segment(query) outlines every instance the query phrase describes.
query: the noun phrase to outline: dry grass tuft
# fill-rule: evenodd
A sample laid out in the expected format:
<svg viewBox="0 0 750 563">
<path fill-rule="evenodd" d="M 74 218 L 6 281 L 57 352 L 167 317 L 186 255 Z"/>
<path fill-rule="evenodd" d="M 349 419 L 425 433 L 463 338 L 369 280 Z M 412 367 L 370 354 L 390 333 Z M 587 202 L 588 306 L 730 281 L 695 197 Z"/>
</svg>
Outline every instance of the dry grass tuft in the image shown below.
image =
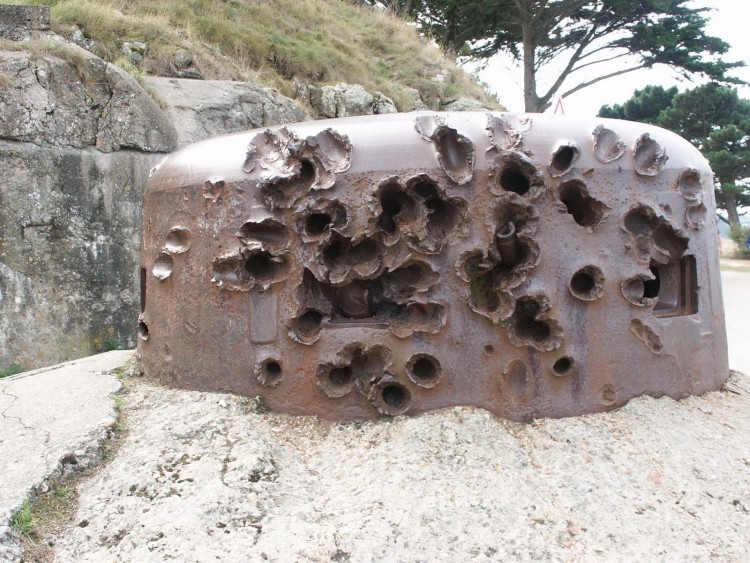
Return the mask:
<svg viewBox="0 0 750 563">
<path fill-rule="evenodd" d="M 149 44 L 149 53 L 138 67 L 150 74 L 168 75 L 174 72 L 173 55 L 182 49 L 194 52 L 194 62 L 206 79 L 228 79 L 254 81 L 276 88 L 286 95 L 294 95 L 293 79 L 310 84 L 358 83 L 369 91 L 381 91 L 403 108 L 409 98 L 407 89 L 416 88 L 426 103 L 434 105 L 437 98 L 475 97 L 496 108 L 498 104 L 485 90 L 414 29 L 390 13 L 357 6 L 343 0 L 183 0 L 166 0 L 159 2 L 147 0 L 12 0 L 10 1 L 51 5 L 53 30 L 70 38 L 76 26 L 95 42 L 94 53 L 113 63 L 121 58 L 123 41 L 142 41 Z M 441 75 L 441 83 L 433 79 Z"/>
</svg>

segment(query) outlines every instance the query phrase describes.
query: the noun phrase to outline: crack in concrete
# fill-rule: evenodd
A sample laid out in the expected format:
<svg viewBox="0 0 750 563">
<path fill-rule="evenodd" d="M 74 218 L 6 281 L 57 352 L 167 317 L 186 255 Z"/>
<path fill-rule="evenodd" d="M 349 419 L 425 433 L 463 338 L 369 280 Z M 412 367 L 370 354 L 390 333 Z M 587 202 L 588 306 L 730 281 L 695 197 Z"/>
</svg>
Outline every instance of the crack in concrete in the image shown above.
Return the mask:
<svg viewBox="0 0 750 563">
<path fill-rule="evenodd" d="M 0 413 L 0 417 L 11 420 L 15 420 L 19 423 L 21 427 L 34 433 L 40 433 L 45 436 L 44 443 L 49 444 L 51 437 L 51 433 L 47 430 L 28 425 L 22 417 L 8 414 L 7 413 L 14 405 L 15 402 L 20 398 L 10 393 L 9 393 L 5 387 L 0 387 L 0 393 L 12 399 L 12 401 L 10 405 Z"/>
</svg>

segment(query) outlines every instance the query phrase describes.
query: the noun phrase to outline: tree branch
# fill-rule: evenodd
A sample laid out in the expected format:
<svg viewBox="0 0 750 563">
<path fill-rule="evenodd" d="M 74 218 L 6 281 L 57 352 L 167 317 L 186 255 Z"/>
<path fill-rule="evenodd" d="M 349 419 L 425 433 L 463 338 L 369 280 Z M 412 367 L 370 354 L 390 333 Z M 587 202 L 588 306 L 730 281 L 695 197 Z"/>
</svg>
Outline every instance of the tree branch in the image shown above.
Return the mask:
<svg viewBox="0 0 750 563">
<path fill-rule="evenodd" d="M 594 84 L 601 81 L 617 76 L 645 68 L 648 66 L 644 64 L 638 66 L 610 73 L 585 82 L 580 83 L 573 88 L 560 95 L 564 97 L 571 95 L 576 92 L 584 88 Z"/>
<path fill-rule="evenodd" d="M 612 61 L 620 58 L 625 57 L 632 55 L 633 54 L 629 52 L 625 52 L 608 58 L 592 61 L 578 66 L 572 69 L 569 74 L 590 66 L 598 64 Z"/>
<path fill-rule="evenodd" d="M 594 24 L 571 57 L 563 71 L 559 75 L 556 81 L 540 99 L 546 103 L 559 88 L 570 73 L 575 64 L 577 63 L 582 53 L 590 42 L 592 36 L 596 33 L 597 25 Z"/>
</svg>

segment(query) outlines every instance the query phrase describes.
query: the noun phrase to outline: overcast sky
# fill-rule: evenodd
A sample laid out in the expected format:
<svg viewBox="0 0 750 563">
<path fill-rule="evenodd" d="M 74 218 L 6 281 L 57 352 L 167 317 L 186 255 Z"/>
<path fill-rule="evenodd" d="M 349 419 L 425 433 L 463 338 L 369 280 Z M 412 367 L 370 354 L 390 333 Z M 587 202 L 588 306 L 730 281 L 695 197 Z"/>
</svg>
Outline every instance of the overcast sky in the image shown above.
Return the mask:
<svg viewBox="0 0 750 563">
<path fill-rule="evenodd" d="M 636 88 L 641 88 L 649 84 L 660 84 L 664 86 L 676 85 L 681 90 L 690 88 L 698 84 L 686 81 L 667 67 L 659 66 L 652 69 L 637 71 L 604 81 L 582 90 L 563 101 L 566 116 L 594 116 L 602 105 L 622 102 L 628 99 Z M 724 59 L 730 61 L 747 61 L 750 54 L 750 34 L 745 26 L 750 17 L 750 3 L 746 0 L 696 0 L 691 4 L 695 7 L 709 7 L 715 10 L 707 14 L 709 21 L 707 28 L 708 33 L 721 38 L 731 45 L 731 49 Z M 487 67 L 479 72 L 480 79 L 489 85 L 509 111 L 523 112 L 522 70 L 507 57 L 498 56 L 491 60 Z M 750 66 L 734 71 L 735 76 L 750 82 Z M 540 91 L 551 83 L 543 73 L 540 80 Z M 750 99 L 750 87 L 741 87 L 739 95 Z M 578 83 L 570 81 L 562 87 L 569 88 Z"/>
</svg>

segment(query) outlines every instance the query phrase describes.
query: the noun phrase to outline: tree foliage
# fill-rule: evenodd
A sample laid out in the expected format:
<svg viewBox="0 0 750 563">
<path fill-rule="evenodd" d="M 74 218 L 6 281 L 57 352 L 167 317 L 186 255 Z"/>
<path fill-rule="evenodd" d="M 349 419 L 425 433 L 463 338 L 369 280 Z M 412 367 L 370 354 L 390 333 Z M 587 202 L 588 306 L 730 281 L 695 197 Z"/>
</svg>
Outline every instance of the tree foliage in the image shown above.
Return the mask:
<svg viewBox="0 0 750 563">
<path fill-rule="evenodd" d="M 598 114 L 602 117 L 615 117 L 655 124 L 673 131 L 690 141 L 702 152 L 709 162 L 715 175 L 716 200 L 718 207 L 727 211 L 728 222 L 733 225 L 739 225 L 738 206 L 750 206 L 750 187 L 747 182 L 750 177 L 750 101 L 740 98 L 733 88 L 714 83 L 710 83 L 681 93 L 676 94 L 657 86 L 649 86 L 641 90 L 636 90 L 633 96 L 622 105 L 603 106 Z"/>
<path fill-rule="evenodd" d="M 610 106 L 605 104 L 599 111 L 599 117 L 621 119 L 652 124 L 656 124 L 659 115 L 663 110 L 671 105 L 673 99 L 678 92 L 677 87 L 666 88 L 650 85 L 640 90 L 636 90 L 631 98 L 624 103 Z"/>
<path fill-rule="evenodd" d="M 384 4 L 401 13 L 407 13 L 416 19 L 424 31 L 444 47 L 475 58 L 487 58 L 503 51 L 523 63 L 525 111 L 544 111 L 557 92 L 568 95 L 606 79 L 656 65 L 666 65 L 686 75 L 702 75 L 718 81 L 731 81 L 726 72 L 743 64 L 722 61 L 718 56 L 727 52 L 729 45 L 719 38 L 707 35 L 705 31 L 707 8 L 690 8 L 690 0 L 522 0 L 384 0 Z M 562 67 L 548 89 L 538 92 L 537 72 L 554 61 Z M 578 78 L 584 69 L 596 70 L 594 78 Z"/>
</svg>

